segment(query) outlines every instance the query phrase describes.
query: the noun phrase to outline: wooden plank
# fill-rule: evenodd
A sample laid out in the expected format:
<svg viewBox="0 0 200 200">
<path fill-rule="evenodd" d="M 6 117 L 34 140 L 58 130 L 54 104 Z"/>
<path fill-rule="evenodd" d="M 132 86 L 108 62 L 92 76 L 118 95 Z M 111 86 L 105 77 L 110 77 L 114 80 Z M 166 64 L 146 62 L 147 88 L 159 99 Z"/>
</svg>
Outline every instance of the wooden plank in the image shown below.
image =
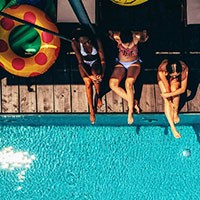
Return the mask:
<svg viewBox="0 0 200 200">
<path fill-rule="evenodd" d="M 200 110 L 200 84 L 199 84 L 197 89 L 196 94 L 194 98 L 188 102 L 188 111 L 191 112 L 199 112 Z"/>
<path fill-rule="evenodd" d="M 106 100 L 107 104 L 106 107 L 107 107 L 106 109 L 108 113 L 115 112 L 123 112 L 123 101 L 121 97 L 120 97 L 112 91 L 111 91 L 107 93 L 106 96 Z"/>
<path fill-rule="evenodd" d="M 20 113 L 35 113 L 36 111 L 36 86 L 34 85 L 31 86 L 31 89 L 34 91 L 28 91 L 28 87 L 23 85 L 21 86 L 19 86 L 20 100 L 19 98 L 20 104 Z"/>
<path fill-rule="evenodd" d="M 37 85 L 37 109 L 39 113 L 42 112 L 46 113 L 53 112 L 54 112 L 53 95 L 53 85 Z"/>
<path fill-rule="evenodd" d="M 1 83 L 2 83 L 2 113 L 18 113 L 19 111 L 18 100 L 19 94 L 18 89 L 18 85 L 7 85 L 7 80 L 8 79 L 4 78 Z"/>
<path fill-rule="evenodd" d="M 128 102 L 127 101 L 123 99 L 123 112 L 127 113 L 128 111 Z"/>
<path fill-rule="evenodd" d="M 71 98 L 70 85 L 54 85 L 54 90 L 55 106 L 55 112 L 71 112 Z"/>
<path fill-rule="evenodd" d="M 153 84 L 144 84 L 143 87 L 140 101 L 140 105 L 144 113 L 145 112 L 154 112 L 156 111 L 155 98 L 155 85 Z"/>
<path fill-rule="evenodd" d="M 179 112 L 181 113 L 186 112 L 188 112 L 188 103 L 186 102 Z"/>
<path fill-rule="evenodd" d="M 180 105 L 179 103 L 180 109 L 179 107 L 180 111 L 179 110 L 180 114 L 182 112 L 188 112 L 188 108 L 187 95 L 188 91 L 186 91 L 186 94 L 185 92 L 182 96 L 181 94 L 180 101 Z"/>
<path fill-rule="evenodd" d="M 85 89 L 85 85 L 80 85 L 74 84 L 72 85 L 71 86 L 71 92 L 72 104 L 71 102 L 72 108 L 72 112 L 88 112 L 88 106 L 86 94 Z"/>
</svg>

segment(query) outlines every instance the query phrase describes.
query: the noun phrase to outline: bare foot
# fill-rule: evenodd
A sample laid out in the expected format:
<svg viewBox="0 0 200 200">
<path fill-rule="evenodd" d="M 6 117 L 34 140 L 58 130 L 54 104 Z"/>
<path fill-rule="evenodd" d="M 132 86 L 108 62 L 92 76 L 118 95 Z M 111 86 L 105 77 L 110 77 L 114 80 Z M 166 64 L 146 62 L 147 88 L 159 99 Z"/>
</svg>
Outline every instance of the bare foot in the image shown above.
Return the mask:
<svg viewBox="0 0 200 200">
<path fill-rule="evenodd" d="M 175 113 L 174 116 L 174 120 L 173 120 L 175 124 L 179 123 L 180 122 L 180 118 L 179 118 L 178 114 Z"/>
<path fill-rule="evenodd" d="M 102 106 L 102 101 L 99 95 L 97 94 L 95 94 L 95 106 L 93 107 L 97 108 L 101 108 Z"/>
<path fill-rule="evenodd" d="M 90 113 L 90 118 L 91 124 L 94 124 L 96 119 L 95 117 L 95 113 L 93 109 Z"/>
<path fill-rule="evenodd" d="M 97 108 L 101 108 L 102 106 L 102 102 L 101 98 L 98 98 L 97 101 Z"/>
<path fill-rule="evenodd" d="M 172 131 L 174 136 L 176 139 L 181 138 L 181 137 L 180 133 L 176 130 Z"/>
<path fill-rule="evenodd" d="M 139 114 L 143 111 L 142 110 L 138 104 L 137 103 L 134 107 L 135 112 Z"/>
<path fill-rule="evenodd" d="M 134 121 L 133 117 L 133 113 L 132 112 L 128 112 L 128 124 L 131 125 Z"/>
</svg>

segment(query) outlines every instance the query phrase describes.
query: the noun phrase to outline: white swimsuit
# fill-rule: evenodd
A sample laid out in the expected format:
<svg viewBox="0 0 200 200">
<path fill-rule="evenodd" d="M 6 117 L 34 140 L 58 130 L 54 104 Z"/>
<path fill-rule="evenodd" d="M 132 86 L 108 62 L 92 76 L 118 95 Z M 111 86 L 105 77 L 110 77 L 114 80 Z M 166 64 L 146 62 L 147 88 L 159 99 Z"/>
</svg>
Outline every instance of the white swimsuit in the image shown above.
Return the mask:
<svg viewBox="0 0 200 200">
<path fill-rule="evenodd" d="M 95 47 L 92 48 L 92 52 L 90 54 L 86 52 L 85 51 L 82 43 L 80 43 L 80 52 L 82 56 L 93 55 L 97 55 L 98 52 L 97 51 Z"/>
<path fill-rule="evenodd" d="M 141 63 L 143 61 L 139 58 L 136 60 L 128 62 L 120 61 L 119 62 L 118 58 L 116 59 L 117 63 L 118 63 L 122 64 L 124 68 L 128 69 L 132 64 L 139 62 Z"/>
<path fill-rule="evenodd" d="M 91 61 L 82 60 L 85 62 L 83 63 L 85 63 L 91 67 L 92 67 L 92 66 L 97 60 L 98 59 Z"/>
<path fill-rule="evenodd" d="M 92 47 L 92 52 L 90 53 L 85 52 L 84 48 L 82 43 L 80 43 L 80 51 L 81 55 L 85 58 L 83 59 L 84 63 L 85 63 L 91 67 L 92 67 L 92 66 L 98 59 L 98 53 L 95 47 Z M 89 57 L 91 58 L 87 60 L 88 57 Z"/>
</svg>

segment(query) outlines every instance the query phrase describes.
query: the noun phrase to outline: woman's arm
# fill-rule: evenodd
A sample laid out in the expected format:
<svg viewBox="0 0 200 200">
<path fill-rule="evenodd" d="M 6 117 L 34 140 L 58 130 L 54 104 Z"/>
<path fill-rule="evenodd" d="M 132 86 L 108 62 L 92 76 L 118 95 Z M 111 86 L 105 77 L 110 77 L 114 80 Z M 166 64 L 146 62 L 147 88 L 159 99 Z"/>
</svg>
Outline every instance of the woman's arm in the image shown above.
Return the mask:
<svg viewBox="0 0 200 200">
<path fill-rule="evenodd" d="M 71 45 L 73 50 L 75 53 L 75 55 L 79 64 L 83 64 L 83 60 L 81 54 L 80 53 L 80 49 L 79 51 L 78 45 L 79 45 L 77 41 L 73 38 L 72 41 Z"/>
<path fill-rule="evenodd" d="M 187 87 L 188 79 L 188 67 L 186 67 L 182 75 L 182 79 L 183 78 L 181 82 L 181 87 L 176 90 L 172 92 L 167 93 L 163 93 L 162 96 L 166 98 L 176 96 L 182 94 L 186 91 Z"/>
<path fill-rule="evenodd" d="M 104 75 L 106 66 L 104 53 L 102 44 L 100 40 L 98 39 L 97 38 L 98 52 L 99 56 L 102 68 L 102 78 Z"/>
<path fill-rule="evenodd" d="M 75 53 L 75 55 L 77 59 L 78 63 L 78 67 L 81 68 L 82 68 L 82 69 L 89 78 L 89 75 L 85 69 L 83 65 L 84 65 L 83 59 L 80 53 L 80 51 L 78 47 L 78 45 L 79 45 L 77 41 L 73 38 L 72 41 L 71 45 L 73 50 Z"/>
<path fill-rule="evenodd" d="M 160 80 L 160 82 L 161 80 L 165 88 L 167 93 L 168 93 L 172 90 L 170 90 L 170 85 L 166 77 L 166 71 L 165 69 L 168 62 L 169 61 L 165 59 L 165 60 L 162 61 L 158 68 L 158 76 Z"/>
<path fill-rule="evenodd" d="M 120 32 L 118 31 L 113 31 L 109 30 L 108 32 L 109 34 L 109 38 L 112 40 L 116 41 L 118 43 L 122 42 L 121 41 L 120 36 Z"/>
<path fill-rule="evenodd" d="M 148 31 L 144 30 L 141 32 L 133 32 L 134 43 L 137 44 L 138 42 L 143 43 L 147 41 L 149 37 L 147 34 L 147 32 Z"/>
<path fill-rule="evenodd" d="M 172 90 L 170 90 L 170 86 L 165 74 L 165 72 L 160 71 L 159 70 L 158 75 L 160 79 L 160 82 L 161 80 L 166 90 L 166 93 L 168 93 Z"/>
</svg>

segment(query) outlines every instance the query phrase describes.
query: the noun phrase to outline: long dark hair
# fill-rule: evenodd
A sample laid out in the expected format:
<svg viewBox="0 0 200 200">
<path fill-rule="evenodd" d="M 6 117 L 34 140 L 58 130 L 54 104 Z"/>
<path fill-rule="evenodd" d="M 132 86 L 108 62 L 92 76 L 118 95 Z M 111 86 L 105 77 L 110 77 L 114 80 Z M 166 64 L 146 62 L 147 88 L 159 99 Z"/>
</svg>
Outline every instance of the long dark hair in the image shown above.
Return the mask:
<svg viewBox="0 0 200 200">
<path fill-rule="evenodd" d="M 96 48 L 97 48 L 97 43 L 96 38 L 94 34 L 90 28 L 86 26 L 81 26 L 77 28 L 72 32 L 72 37 L 76 39 L 78 42 L 81 36 L 82 37 L 86 37 L 91 40 L 92 45 Z"/>
<path fill-rule="evenodd" d="M 169 58 L 168 63 L 166 67 L 166 71 L 168 72 L 167 79 L 169 80 L 171 78 L 170 75 L 171 74 L 175 72 L 180 73 L 179 77 L 178 75 L 177 77 L 180 82 L 181 80 L 182 66 L 180 61 L 178 60 L 170 59 Z M 176 67 L 173 66 L 176 65 Z"/>
<path fill-rule="evenodd" d="M 123 29 L 120 33 L 120 38 L 123 44 L 124 43 L 129 43 L 134 40 L 133 39 L 133 38 L 131 30 L 127 29 Z"/>
</svg>

